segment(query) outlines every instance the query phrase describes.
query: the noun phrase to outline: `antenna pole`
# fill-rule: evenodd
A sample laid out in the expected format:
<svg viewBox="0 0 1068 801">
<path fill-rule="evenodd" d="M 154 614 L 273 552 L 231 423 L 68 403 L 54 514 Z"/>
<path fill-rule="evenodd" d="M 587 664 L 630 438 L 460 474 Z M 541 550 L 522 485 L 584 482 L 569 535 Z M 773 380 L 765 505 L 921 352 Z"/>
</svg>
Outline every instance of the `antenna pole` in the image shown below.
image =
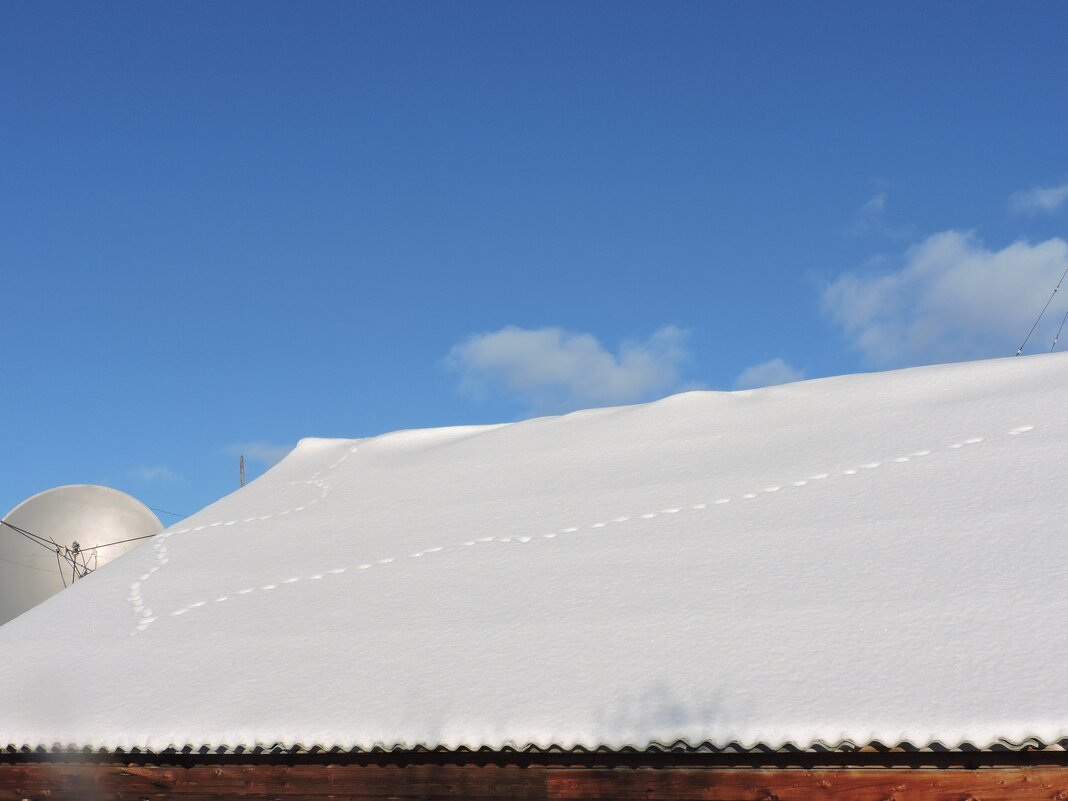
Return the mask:
<svg viewBox="0 0 1068 801">
<path fill-rule="evenodd" d="M 240 472 L 240 485 L 242 488 L 245 484 L 245 466 L 244 457 L 242 453 L 240 456 L 239 468 Z"/>
</svg>

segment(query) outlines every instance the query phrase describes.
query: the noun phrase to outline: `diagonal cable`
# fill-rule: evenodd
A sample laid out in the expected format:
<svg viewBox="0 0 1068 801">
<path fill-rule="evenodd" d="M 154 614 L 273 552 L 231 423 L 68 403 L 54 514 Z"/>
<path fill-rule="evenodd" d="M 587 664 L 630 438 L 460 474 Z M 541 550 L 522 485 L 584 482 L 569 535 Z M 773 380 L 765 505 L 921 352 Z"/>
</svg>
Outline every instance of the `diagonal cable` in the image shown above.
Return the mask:
<svg viewBox="0 0 1068 801">
<path fill-rule="evenodd" d="M 1050 354 L 1054 351 L 1057 345 L 1062 331 L 1065 325 L 1065 322 L 1068 321 L 1068 310 L 1066 310 L 1056 334 L 1050 349 Z"/>
<path fill-rule="evenodd" d="M 1055 296 L 1059 290 L 1063 281 L 1068 274 L 1068 266 L 1054 288 L 1049 298 L 1046 302 L 1020 347 L 1018 349 L 1015 355 L 1020 356 L 1023 350 L 1049 306 Z"/>
</svg>

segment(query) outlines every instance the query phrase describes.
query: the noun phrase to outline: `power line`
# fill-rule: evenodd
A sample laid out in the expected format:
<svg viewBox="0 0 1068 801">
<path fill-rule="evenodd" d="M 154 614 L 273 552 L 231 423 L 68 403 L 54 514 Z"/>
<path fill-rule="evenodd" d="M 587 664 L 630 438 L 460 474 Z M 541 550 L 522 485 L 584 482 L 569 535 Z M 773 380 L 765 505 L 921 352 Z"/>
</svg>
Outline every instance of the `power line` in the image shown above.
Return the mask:
<svg viewBox="0 0 1068 801">
<path fill-rule="evenodd" d="M 65 588 L 67 584 L 63 571 L 62 563 L 65 561 L 72 570 L 72 581 L 89 574 L 95 568 L 90 568 L 88 564 L 90 550 L 95 566 L 97 549 L 154 537 L 155 533 L 91 546 L 84 548 L 75 543 L 73 548 L 69 546 L 62 546 L 54 541 L 41 536 L 1 519 L 0 524 L 5 526 L 34 543 L 50 551 L 55 553 L 58 569 Z"/>
<path fill-rule="evenodd" d="M 150 534 L 108 543 L 91 546 L 82 549 L 82 552 L 89 550 L 93 550 L 119 544 L 155 537 L 155 534 Z"/>
<path fill-rule="evenodd" d="M 57 549 L 62 549 L 74 552 L 69 547 L 60 545 L 53 540 L 47 539 L 12 524 L 6 521 L 0 520 L 0 524 L 7 526 L 16 532 L 51 551 Z M 78 548 L 77 552 L 85 552 L 114 545 L 150 538 L 156 536 L 155 534 L 149 534 L 117 541 Z"/>
<path fill-rule="evenodd" d="M 76 545 L 75 551 L 66 546 L 61 546 L 53 540 L 47 539 L 1 519 L 0 524 L 4 525 L 32 542 L 54 552 L 57 562 L 57 567 L 65 588 L 68 586 L 63 572 L 62 562 L 66 561 L 72 569 L 72 581 L 76 578 L 79 566 L 77 556 L 80 550 Z M 86 562 L 83 566 L 82 576 L 87 575 L 90 571 Z"/>
<path fill-rule="evenodd" d="M 1054 288 L 1049 298 L 1046 302 L 1027 335 L 1015 355 L 1019 357 L 1027 343 L 1061 286 L 1066 276 L 1068 276 L 1068 266 Z M 1056 347 L 1056 339 L 1053 346 Z M 1060 333 L 1058 330 L 1058 338 Z"/>
<path fill-rule="evenodd" d="M 53 575 L 51 570 L 27 564 L 2 557 L 0 557 L 0 562 L 2 562 L 14 565 L 39 572 L 42 572 L 51 575 Z"/>
<path fill-rule="evenodd" d="M 186 514 L 176 513 L 152 507 L 148 507 L 150 510 L 158 513 L 170 515 L 175 517 L 182 518 L 189 517 Z"/>
<path fill-rule="evenodd" d="M 1050 349 L 1050 354 L 1054 351 L 1057 345 L 1062 331 L 1065 325 L 1065 322 L 1068 321 L 1068 310 L 1066 310 L 1056 334 Z"/>
<path fill-rule="evenodd" d="M 0 525 L 6 526 L 31 541 L 51 551 L 60 547 L 55 541 L 42 537 L 10 523 L 4 520 L 0 520 Z"/>
</svg>

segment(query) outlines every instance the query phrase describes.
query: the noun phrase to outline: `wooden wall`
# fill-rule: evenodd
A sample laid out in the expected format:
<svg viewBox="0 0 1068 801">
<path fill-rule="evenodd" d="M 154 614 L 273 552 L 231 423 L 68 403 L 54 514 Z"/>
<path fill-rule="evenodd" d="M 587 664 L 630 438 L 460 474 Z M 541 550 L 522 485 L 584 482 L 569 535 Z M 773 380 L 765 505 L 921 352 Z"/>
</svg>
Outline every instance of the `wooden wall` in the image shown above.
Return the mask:
<svg viewBox="0 0 1068 801">
<path fill-rule="evenodd" d="M 358 799 L 368 801 L 423 799 L 567 799 L 746 801 L 792 801 L 852 799 L 865 801 L 1068 801 L 1068 765 L 991 766 L 978 768 L 852 767 L 789 768 L 700 766 L 692 767 L 579 767 L 563 765 L 429 764 L 238 764 L 140 764 L 63 759 L 59 760 L 0 760 L 0 801 L 38 800 L 67 801 L 166 799 Z"/>
</svg>

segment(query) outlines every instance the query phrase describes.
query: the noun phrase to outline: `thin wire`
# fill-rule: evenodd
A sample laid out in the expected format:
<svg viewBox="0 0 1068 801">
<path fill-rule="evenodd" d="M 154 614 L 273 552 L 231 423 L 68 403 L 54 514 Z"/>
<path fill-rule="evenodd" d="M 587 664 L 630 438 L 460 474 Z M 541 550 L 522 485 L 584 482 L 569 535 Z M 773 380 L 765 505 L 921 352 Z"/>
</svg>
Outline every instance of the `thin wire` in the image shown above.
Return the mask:
<svg viewBox="0 0 1068 801">
<path fill-rule="evenodd" d="M 96 549 L 108 547 L 149 538 L 156 536 L 155 534 L 147 535 L 96 545 L 74 552 L 69 547 L 60 545 L 53 540 L 47 539 L 6 521 L 0 519 L 0 525 L 5 526 L 24 537 L 30 541 L 55 553 L 60 574 L 66 589 L 68 585 L 63 572 L 62 561 L 66 562 L 72 571 L 72 583 L 77 580 L 80 571 L 83 577 L 94 571 L 88 567 L 88 552 L 92 550 L 94 562 L 96 558 Z M 78 561 L 79 552 L 82 558 L 81 565 Z"/>
<path fill-rule="evenodd" d="M 43 551 L 21 552 L 17 555 L 19 559 L 28 560 L 34 564 L 38 564 L 38 560 L 45 561 L 50 560 L 55 550 L 54 548 L 50 548 L 47 553 Z M 4 550 L 1 547 L 0 551 Z"/>
<path fill-rule="evenodd" d="M 1028 333 L 1015 355 L 1019 357 L 1027 343 L 1054 297 L 1059 290 L 1066 276 L 1068 276 L 1068 266 L 1065 270 L 1046 303 L 1036 319 L 1031 329 Z"/>
<path fill-rule="evenodd" d="M 1066 310 L 1065 314 L 1062 318 L 1062 320 L 1052 344 L 1050 349 L 1050 353 L 1052 353 L 1056 347 L 1058 343 L 1061 333 L 1064 327 L 1066 321 L 1068 321 L 1068 310 Z"/>
<path fill-rule="evenodd" d="M 66 589 L 67 585 L 63 572 L 62 565 L 60 561 L 60 554 L 58 548 L 56 551 L 57 565 L 61 579 Z"/>
<path fill-rule="evenodd" d="M 66 562 L 72 569 L 72 581 L 75 580 L 78 566 L 76 555 L 72 557 L 72 552 L 69 547 L 59 545 L 53 540 L 47 539 L 6 521 L 0 520 L 0 523 L 26 538 L 30 541 L 55 553 L 61 578 L 64 583 L 64 587 L 68 586 L 63 574 L 62 561 Z"/>
<path fill-rule="evenodd" d="M 11 527 L 15 532 L 22 536 L 26 538 L 31 542 L 47 549 L 50 551 L 54 549 L 45 543 L 41 542 L 36 538 L 31 536 L 16 528 Z"/>
<path fill-rule="evenodd" d="M 0 525 L 6 526 L 19 534 L 49 550 L 60 547 L 58 543 L 35 534 L 12 524 L 4 520 L 0 520 Z"/>
<path fill-rule="evenodd" d="M 84 577 L 86 575 L 91 572 L 88 568 L 86 553 L 88 552 L 80 549 L 73 553 L 73 570 L 78 573 L 78 578 Z"/>
<path fill-rule="evenodd" d="M 2 557 L 0 557 L 0 562 L 3 562 L 39 572 L 41 572 L 52 575 L 51 570 L 19 562 Z"/>
<path fill-rule="evenodd" d="M 51 551 L 55 548 L 65 547 L 50 539 L 46 539 L 26 530 L 2 520 L 0 520 L 0 524 L 6 526 L 37 543 Z M 89 546 L 82 549 L 83 552 L 138 540 L 150 538 L 156 536 L 155 533 L 97 545 Z"/>
<path fill-rule="evenodd" d="M 170 515 L 175 517 L 182 518 L 188 517 L 188 515 L 173 512 L 152 507 L 149 507 L 150 510 L 159 513 Z"/>
<path fill-rule="evenodd" d="M 47 544 L 45 547 L 59 545 L 51 540 L 40 536 L 20 527 L 10 523 L 4 520 L 0 520 L 0 524 L 8 527 L 22 535 Z"/>
<path fill-rule="evenodd" d="M 93 546 L 83 549 L 83 552 L 89 550 L 93 550 L 119 544 L 155 537 L 155 534 L 150 534 L 108 543 Z"/>
</svg>

